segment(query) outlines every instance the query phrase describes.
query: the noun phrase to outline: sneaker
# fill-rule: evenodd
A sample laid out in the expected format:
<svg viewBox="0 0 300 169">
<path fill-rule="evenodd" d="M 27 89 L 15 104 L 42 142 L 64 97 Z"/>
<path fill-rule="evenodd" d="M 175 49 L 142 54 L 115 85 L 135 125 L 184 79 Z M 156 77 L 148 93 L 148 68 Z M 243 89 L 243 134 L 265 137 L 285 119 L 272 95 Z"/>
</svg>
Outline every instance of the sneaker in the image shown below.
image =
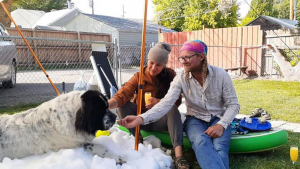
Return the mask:
<svg viewBox="0 0 300 169">
<path fill-rule="evenodd" d="M 261 114 L 264 110 L 261 108 L 254 108 L 256 109 L 252 110 L 252 115 L 249 117 L 261 117 Z"/>
<path fill-rule="evenodd" d="M 266 114 L 261 117 L 263 117 L 267 120 L 271 120 L 271 118 L 270 114 Z"/>
<path fill-rule="evenodd" d="M 189 164 L 187 160 L 182 156 L 178 156 L 180 157 L 176 157 L 175 160 L 175 168 L 178 169 L 189 169 Z"/>
</svg>

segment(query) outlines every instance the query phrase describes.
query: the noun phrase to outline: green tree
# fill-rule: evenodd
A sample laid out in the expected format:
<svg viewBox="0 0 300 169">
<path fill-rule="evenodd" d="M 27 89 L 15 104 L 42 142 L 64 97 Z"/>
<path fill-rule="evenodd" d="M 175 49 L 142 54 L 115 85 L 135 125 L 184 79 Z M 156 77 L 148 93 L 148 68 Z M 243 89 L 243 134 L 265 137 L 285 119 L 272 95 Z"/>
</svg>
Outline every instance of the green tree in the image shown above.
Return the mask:
<svg viewBox="0 0 300 169">
<path fill-rule="evenodd" d="M 181 31 L 183 27 L 182 26 L 184 22 L 184 12 L 184 6 L 187 2 L 187 0 L 153 0 L 153 3 L 155 6 L 154 12 L 156 13 L 156 16 L 154 20 L 159 24 L 169 28 L 177 31 Z"/>
<path fill-rule="evenodd" d="M 238 15 L 237 16 L 238 5 L 236 4 L 236 0 L 229 1 L 223 0 L 224 3 L 220 4 L 220 0 L 167 0 L 153 0 L 155 7 L 156 19 L 158 23 L 166 27 L 170 28 L 174 30 L 181 31 L 201 30 L 203 25 L 209 28 L 213 28 L 232 27 L 237 25 L 237 21 Z"/>
<path fill-rule="evenodd" d="M 14 0 L 12 7 L 12 10 L 14 10 L 18 8 L 28 9 L 35 10 L 39 10 L 47 12 L 49 12 L 53 9 L 57 9 L 58 10 L 66 8 L 67 0 Z"/>
<path fill-rule="evenodd" d="M 238 6 L 236 5 L 236 1 L 233 1 L 233 3 L 224 3 L 220 4 L 218 0 L 213 0 L 209 1 L 203 0 L 194 0 L 189 2 L 189 4 L 185 5 L 185 23 L 184 21 L 183 29 L 189 31 L 194 30 L 198 30 L 202 29 L 202 25 L 204 25 L 209 28 L 216 28 L 233 27 L 237 25 L 237 20 L 238 16 L 237 14 Z"/>
<path fill-rule="evenodd" d="M 277 16 L 278 18 L 289 19 L 290 17 L 290 0 L 285 0 L 281 3 L 275 3 L 274 5 L 274 9 L 278 11 L 278 16 Z"/>
<path fill-rule="evenodd" d="M 252 0 L 251 4 L 251 8 L 246 17 L 241 20 L 241 24 L 239 25 L 243 26 L 247 24 L 251 21 L 258 17 L 258 16 L 263 15 L 274 17 L 277 17 L 278 15 L 278 11 L 273 7 L 274 1 L 275 0 Z"/>
</svg>

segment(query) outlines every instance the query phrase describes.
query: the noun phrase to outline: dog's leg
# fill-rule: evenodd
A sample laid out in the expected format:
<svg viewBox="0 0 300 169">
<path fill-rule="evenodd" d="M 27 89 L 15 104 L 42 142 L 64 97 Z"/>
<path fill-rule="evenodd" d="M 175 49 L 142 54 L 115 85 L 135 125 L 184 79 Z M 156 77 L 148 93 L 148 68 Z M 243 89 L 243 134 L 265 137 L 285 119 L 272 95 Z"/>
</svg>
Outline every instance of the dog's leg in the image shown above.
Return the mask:
<svg viewBox="0 0 300 169">
<path fill-rule="evenodd" d="M 86 144 L 85 143 L 84 148 L 86 151 L 103 158 L 108 158 L 116 160 L 117 163 L 120 164 L 125 163 L 125 160 L 120 156 L 112 152 L 105 147 L 99 144 Z"/>
</svg>

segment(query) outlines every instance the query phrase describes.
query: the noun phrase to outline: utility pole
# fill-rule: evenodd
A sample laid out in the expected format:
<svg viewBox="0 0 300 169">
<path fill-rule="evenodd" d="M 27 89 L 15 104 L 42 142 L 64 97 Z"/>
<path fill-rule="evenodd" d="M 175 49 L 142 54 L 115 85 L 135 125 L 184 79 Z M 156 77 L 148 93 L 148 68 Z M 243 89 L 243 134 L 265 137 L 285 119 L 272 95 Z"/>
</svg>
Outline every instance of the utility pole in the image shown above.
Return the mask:
<svg viewBox="0 0 300 169">
<path fill-rule="evenodd" d="M 124 10 L 124 3 L 122 6 L 123 11 L 122 12 L 123 19 L 124 17 L 125 12 L 126 13 Z"/>
<path fill-rule="evenodd" d="M 290 20 L 293 20 L 294 18 L 293 5 L 293 0 L 290 0 Z"/>
<path fill-rule="evenodd" d="M 297 7 L 297 0 L 294 0 L 294 19 L 293 17 L 294 21 L 296 21 L 296 17 Z"/>
<path fill-rule="evenodd" d="M 94 0 L 92 0 L 92 13 L 94 16 Z"/>
</svg>

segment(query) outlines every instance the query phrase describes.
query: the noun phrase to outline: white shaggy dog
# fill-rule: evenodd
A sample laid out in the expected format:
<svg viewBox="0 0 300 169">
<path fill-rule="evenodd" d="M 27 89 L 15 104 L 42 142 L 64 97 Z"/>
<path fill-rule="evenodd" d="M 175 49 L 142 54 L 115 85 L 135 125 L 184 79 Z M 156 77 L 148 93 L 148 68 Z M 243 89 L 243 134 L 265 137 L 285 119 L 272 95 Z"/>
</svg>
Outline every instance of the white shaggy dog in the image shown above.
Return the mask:
<svg viewBox="0 0 300 169">
<path fill-rule="evenodd" d="M 4 115 L 0 116 L 0 161 L 2 161 L 4 157 L 15 158 L 20 158 L 36 154 L 41 154 L 50 151 L 56 151 L 62 149 L 75 148 L 79 146 L 84 146 L 86 150 L 101 157 L 107 157 L 115 159 L 118 162 L 123 162 L 119 156 L 111 152 L 104 147 L 98 144 L 92 144 L 95 132 L 98 130 L 107 130 L 115 124 L 116 115 L 109 111 L 106 97 L 99 92 L 90 90 L 84 92 L 80 91 L 76 91 L 61 95 L 52 100 L 44 103 L 37 107 L 18 114 L 10 115 Z"/>
</svg>

